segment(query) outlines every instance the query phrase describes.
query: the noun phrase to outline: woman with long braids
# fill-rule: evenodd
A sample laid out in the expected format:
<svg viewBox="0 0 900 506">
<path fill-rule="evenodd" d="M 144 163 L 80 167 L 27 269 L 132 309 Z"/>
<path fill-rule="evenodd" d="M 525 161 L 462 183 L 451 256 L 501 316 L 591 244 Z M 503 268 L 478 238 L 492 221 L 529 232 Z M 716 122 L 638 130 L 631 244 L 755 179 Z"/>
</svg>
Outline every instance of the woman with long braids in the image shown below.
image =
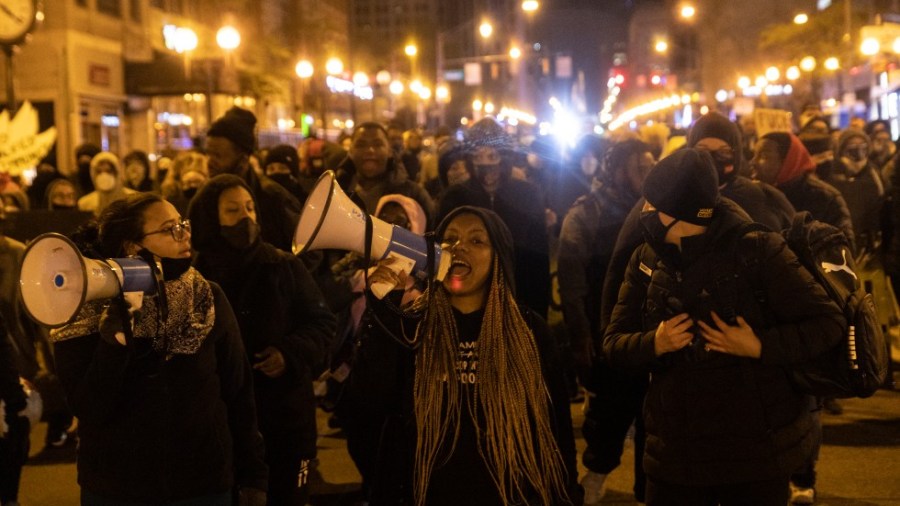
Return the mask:
<svg viewBox="0 0 900 506">
<path fill-rule="evenodd" d="M 580 504 L 580 491 L 576 482 L 575 451 L 567 391 L 557 350 L 545 322 L 532 311 L 515 303 L 513 276 L 513 243 L 508 229 L 494 212 L 485 209 L 465 206 L 451 211 L 436 230 L 445 252 L 452 255 L 452 268 L 442 283 L 435 283 L 409 307 L 412 317 L 395 317 L 385 304 L 376 304 L 373 327 L 414 348 L 398 376 L 401 412 L 399 430 L 386 429 L 378 452 L 385 465 L 372 485 L 371 504 L 460 505 L 499 505 L 514 504 L 547 505 Z M 382 260 L 369 278 L 369 285 L 384 283 L 404 287 L 405 276 L 393 273 L 390 260 Z M 367 344 L 383 346 L 387 337 L 371 335 Z"/>
<path fill-rule="evenodd" d="M 209 506 L 232 506 L 235 494 L 241 506 L 262 506 L 266 504 L 267 468 L 263 458 L 263 442 L 257 426 L 250 364 L 246 358 L 237 321 L 222 289 L 191 267 L 191 223 L 181 217 L 173 205 L 154 193 L 136 193 L 108 205 L 94 225 L 80 233 L 81 250 L 100 259 L 139 256 L 161 263 L 165 296 L 144 294 L 140 311 L 129 314 L 123 301 L 113 299 L 88 301 L 73 322 L 52 332 L 58 373 L 70 406 L 79 421 L 78 474 L 82 506 L 122 506 L 134 504 Z"/>
</svg>

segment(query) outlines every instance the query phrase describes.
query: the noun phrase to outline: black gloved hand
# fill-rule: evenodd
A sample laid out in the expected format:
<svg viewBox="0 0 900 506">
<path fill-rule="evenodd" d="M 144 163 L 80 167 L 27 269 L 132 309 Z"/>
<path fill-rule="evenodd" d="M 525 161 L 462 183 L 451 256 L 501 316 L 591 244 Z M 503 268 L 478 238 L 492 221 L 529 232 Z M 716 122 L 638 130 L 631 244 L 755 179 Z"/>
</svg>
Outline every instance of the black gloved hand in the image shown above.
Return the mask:
<svg viewBox="0 0 900 506">
<path fill-rule="evenodd" d="M 133 325 L 133 319 L 130 309 L 131 305 L 126 301 L 114 298 L 106 308 L 101 316 L 99 327 L 99 333 L 102 339 L 108 343 L 117 346 L 124 346 L 128 344 L 128 336 L 131 336 Z"/>
</svg>

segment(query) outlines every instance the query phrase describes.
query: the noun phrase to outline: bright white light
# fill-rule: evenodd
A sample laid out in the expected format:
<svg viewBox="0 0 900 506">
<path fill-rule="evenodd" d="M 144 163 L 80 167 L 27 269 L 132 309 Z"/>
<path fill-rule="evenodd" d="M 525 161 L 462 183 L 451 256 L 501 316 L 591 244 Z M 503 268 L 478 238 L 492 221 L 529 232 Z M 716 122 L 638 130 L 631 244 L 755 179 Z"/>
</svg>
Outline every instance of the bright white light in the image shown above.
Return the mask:
<svg viewBox="0 0 900 506">
<path fill-rule="evenodd" d="M 860 47 L 860 50 L 863 55 L 869 56 L 873 56 L 879 53 L 880 49 L 880 44 L 878 40 L 870 37 L 863 40 Z"/>
<path fill-rule="evenodd" d="M 815 58 L 811 56 L 807 56 L 802 58 L 800 62 L 800 68 L 804 71 L 809 72 L 813 71 L 816 67 L 817 63 Z"/>
<path fill-rule="evenodd" d="M 832 71 L 836 70 L 840 68 L 840 63 L 837 57 L 831 57 L 826 59 L 824 63 L 824 67 L 828 70 Z"/>
<path fill-rule="evenodd" d="M 198 36 L 192 29 L 184 27 L 178 27 L 174 30 L 171 47 L 178 53 L 182 53 L 195 50 L 198 44 Z"/>
<path fill-rule="evenodd" d="M 314 74 L 314 69 L 312 63 L 307 60 L 300 60 L 295 67 L 295 71 L 298 76 L 303 79 L 309 78 Z"/>
<path fill-rule="evenodd" d="M 235 49 L 240 46 L 241 40 L 241 36 L 237 29 L 231 26 L 224 26 L 218 30 L 216 37 L 217 43 L 221 48 L 230 51 Z"/>
<path fill-rule="evenodd" d="M 657 53 L 665 53 L 668 49 L 668 45 L 667 41 L 663 40 L 657 40 L 654 47 Z"/>
<path fill-rule="evenodd" d="M 690 19 L 694 17 L 696 13 L 696 8 L 691 5 L 685 5 L 681 8 L 680 13 L 681 17 L 685 19 Z"/>
<path fill-rule="evenodd" d="M 472 102 L 472 109 L 475 111 L 482 111 L 484 107 L 484 105 L 482 101 L 477 99 Z"/>
<path fill-rule="evenodd" d="M 701 115 L 706 115 L 709 111 L 709 107 L 705 105 L 701 107 L 700 111 Z"/>
<path fill-rule="evenodd" d="M 404 51 L 407 56 L 413 57 L 417 55 L 418 47 L 414 44 L 409 44 L 405 46 Z"/>
<path fill-rule="evenodd" d="M 389 87 L 389 91 L 394 95 L 399 95 L 403 93 L 404 87 L 403 83 L 397 80 L 395 80 L 390 83 Z"/>
<path fill-rule="evenodd" d="M 346 128 L 350 129 L 354 128 L 355 124 L 355 123 L 352 119 L 348 119 L 345 123 Z"/>
<path fill-rule="evenodd" d="M 489 38 L 493 32 L 493 26 L 488 22 L 484 20 L 479 27 L 479 32 L 482 38 Z"/>
<path fill-rule="evenodd" d="M 445 85 L 441 85 L 437 87 L 435 92 L 435 96 L 438 101 L 445 102 L 449 100 L 450 93 L 449 88 Z"/>
<path fill-rule="evenodd" d="M 411 92 L 417 94 L 421 93 L 423 85 L 422 85 L 421 81 L 417 80 L 413 80 L 409 85 L 409 88 Z"/>
<path fill-rule="evenodd" d="M 750 78 L 746 76 L 742 76 L 738 79 L 737 83 L 738 87 L 742 89 L 745 88 L 749 87 L 751 84 Z"/>
<path fill-rule="evenodd" d="M 329 74 L 334 75 L 342 74 L 344 70 L 344 64 L 340 59 L 336 57 L 332 57 L 327 60 L 326 65 L 326 70 Z"/>
<path fill-rule="evenodd" d="M 392 77 L 390 72 L 386 70 L 381 70 L 376 75 L 376 82 L 380 85 L 386 85 L 391 82 Z"/>
<path fill-rule="evenodd" d="M 428 100 L 432 97 L 432 92 L 430 88 L 426 87 L 422 87 L 419 93 L 420 98 L 423 100 Z"/>
<path fill-rule="evenodd" d="M 353 75 L 352 79 L 355 85 L 360 87 L 369 85 L 369 78 L 366 73 L 361 71 L 356 71 Z"/>
<path fill-rule="evenodd" d="M 765 75 L 766 79 L 771 82 L 777 81 L 780 77 L 780 72 L 778 68 L 774 66 L 766 68 Z"/>
<path fill-rule="evenodd" d="M 768 85 L 768 80 L 763 76 L 758 76 L 755 81 L 755 85 L 758 87 L 763 88 Z"/>
<path fill-rule="evenodd" d="M 893 41 L 892 45 L 892 49 L 894 53 L 900 53 L 900 36 Z"/>
<path fill-rule="evenodd" d="M 800 76 L 800 69 L 796 66 L 791 66 L 786 70 L 785 75 L 787 79 L 792 81 L 798 79 Z"/>
<path fill-rule="evenodd" d="M 721 89 L 717 91 L 715 95 L 715 99 L 719 102 L 725 102 L 728 98 L 728 93 L 725 89 Z"/>
<path fill-rule="evenodd" d="M 799 13 L 794 17 L 793 22 L 796 24 L 801 25 L 807 23 L 809 20 L 809 16 L 805 13 Z"/>
<path fill-rule="evenodd" d="M 484 105 L 484 112 L 487 114 L 493 114 L 495 110 L 495 105 L 491 102 L 486 102 Z"/>
<path fill-rule="evenodd" d="M 539 2 L 536 0 L 524 0 L 521 5 L 522 10 L 528 12 L 532 12 L 536 11 L 539 7 Z"/>
<path fill-rule="evenodd" d="M 522 56 L 522 52 L 519 48 L 515 46 L 511 48 L 509 52 L 509 56 L 513 59 L 518 59 Z"/>
</svg>

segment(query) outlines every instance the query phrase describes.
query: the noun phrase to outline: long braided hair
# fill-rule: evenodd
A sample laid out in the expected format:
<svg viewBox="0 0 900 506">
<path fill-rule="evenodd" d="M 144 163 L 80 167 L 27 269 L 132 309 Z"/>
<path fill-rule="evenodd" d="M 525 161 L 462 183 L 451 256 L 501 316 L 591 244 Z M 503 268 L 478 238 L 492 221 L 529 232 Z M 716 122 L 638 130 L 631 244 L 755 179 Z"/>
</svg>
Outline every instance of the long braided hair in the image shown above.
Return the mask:
<svg viewBox="0 0 900 506">
<path fill-rule="evenodd" d="M 416 505 L 425 504 L 428 485 L 433 470 L 453 454 L 459 435 L 461 423 L 472 423 L 475 428 L 479 453 L 485 462 L 504 504 L 520 504 L 535 496 L 545 505 L 567 496 L 565 466 L 551 427 L 549 392 L 544 381 L 538 348 L 533 334 L 518 309 L 509 275 L 506 271 L 512 258 L 502 258 L 500 254 L 512 255 L 509 233 L 498 216 L 484 209 L 462 208 L 447 216 L 439 230 L 460 214 L 471 213 L 481 218 L 489 232 L 494 252 L 492 262 L 493 267 L 483 321 L 477 343 L 479 359 L 478 378 L 471 396 L 464 397 L 456 377 L 459 337 L 448 294 L 442 284 L 434 283 L 412 308 L 425 313 L 416 330 L 416 340 L 421 343 L 416 359 L 414 394 L 417 437 L 413 493 Z M 462 404 L 467 400 L 471 420 L 463 420 Z M 505 240 L 509 245 L 506 252 L 497 246 Z"/>
</svg>

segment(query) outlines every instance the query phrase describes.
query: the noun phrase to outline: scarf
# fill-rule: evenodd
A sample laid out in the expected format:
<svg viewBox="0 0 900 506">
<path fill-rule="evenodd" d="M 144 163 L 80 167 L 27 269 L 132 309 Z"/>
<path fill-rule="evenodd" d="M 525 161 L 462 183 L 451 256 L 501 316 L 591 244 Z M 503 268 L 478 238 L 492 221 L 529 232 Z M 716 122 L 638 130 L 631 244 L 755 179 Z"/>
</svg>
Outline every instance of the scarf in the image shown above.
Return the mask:
<svg viewBox="0 0 900 506">
<path fill-rule="evenodd" d="M 178 278 L 164 283 L 168 305 L 168 317 L 164 322 L 159 321 L 160 314 L 157 297 L 144 297 L 140 311 L 135 313 L 133 336 L 137 339 L 152 339 L 153 349 L 159 353 L 164 353 L 167 361 L 177 355 L 191 355 L 197 352 L 212 329 L 215 321 L 214 297 L 209 283 L 197 270 L 190 268 Z M 51 331 L 51 339 L 54 343 L 98 332 L 101 317 L 107 305 L 103 299 L 84 304 L 76 320 L 68 325 Z"/>
</svg>

